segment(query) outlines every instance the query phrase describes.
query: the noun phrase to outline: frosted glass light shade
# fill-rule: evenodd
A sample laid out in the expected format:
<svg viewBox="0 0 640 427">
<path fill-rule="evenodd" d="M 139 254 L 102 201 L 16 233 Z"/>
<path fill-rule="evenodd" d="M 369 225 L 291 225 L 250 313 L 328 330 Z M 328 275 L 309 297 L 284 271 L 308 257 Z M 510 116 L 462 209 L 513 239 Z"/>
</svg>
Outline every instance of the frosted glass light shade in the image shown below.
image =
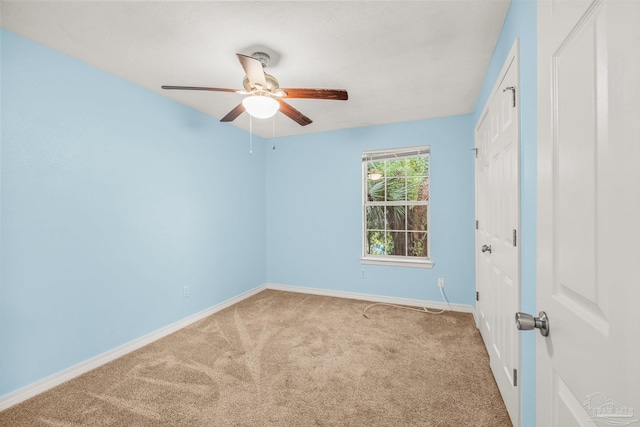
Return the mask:
<svg viewBox="0 0 640 427">
<path fill-rule="evenodd" d="M 271 117 L 276 114 L 279 108 L 279 103 L 275 100 L 267 96 L 254 95 L 245 97 L 242 103 L 246 110 L 251 116 L 262 119 Z"/>
</svg>

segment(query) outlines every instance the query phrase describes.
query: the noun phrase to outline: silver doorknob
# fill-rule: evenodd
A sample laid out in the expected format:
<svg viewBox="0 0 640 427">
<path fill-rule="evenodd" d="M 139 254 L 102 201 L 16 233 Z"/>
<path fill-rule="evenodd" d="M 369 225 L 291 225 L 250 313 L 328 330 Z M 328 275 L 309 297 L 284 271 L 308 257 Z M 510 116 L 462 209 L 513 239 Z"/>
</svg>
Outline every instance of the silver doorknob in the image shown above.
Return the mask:
<svg viewBox="0 0 640 427">
<path fill-rule="evenodd" d="M 519 330 L 531 330 L 535 328 L 540 329 L 541 336 L 548 336 L 550 328 L 549 324 L 549 320 L 547 315 L 544 311 L 540 311 L 537 318 L 525 313 L 519 312 L 518 311 L 515 315 L 516 328 Z"/>
<path fill-rule="evenodd" d="M 491 245 L 486 245 L 486 244 L 482 246 L 481 250 L 483 253 L 488 251 L 490 253 L 492 252 Z"/>
</svg>

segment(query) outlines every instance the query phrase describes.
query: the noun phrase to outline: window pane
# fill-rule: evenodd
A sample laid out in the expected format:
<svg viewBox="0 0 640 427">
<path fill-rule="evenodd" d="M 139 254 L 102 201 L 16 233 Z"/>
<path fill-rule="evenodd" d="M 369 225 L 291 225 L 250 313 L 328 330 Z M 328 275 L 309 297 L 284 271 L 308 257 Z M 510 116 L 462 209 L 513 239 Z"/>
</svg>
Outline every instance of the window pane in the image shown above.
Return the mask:
<svg viewBox="0 0 640 427">
<path fill-rule="evenodd" d="M 367 231 L 367 239 L 366 246 L 367 254 L 374 255 L 386 255 L 385 242 L 385 233 L 381 231 Z"/>
<path fill-rule="evenodd" d="M 409 232 L 408 235 L 409 242 L 408 243 L 408 256 L 421 257 L 428 257 L 427 244 L 427 233 L 421 232 Z"/>
<path fill-rule="evenodd" d="M 368 230 L 385 230 L 385 206 L 370 206 L 366 208 L 366 226 Z"/>
<path fill-rule="evenodd" d="M 408 159 L 407 160 L 407 176 L 424 176 L 428 175 L 428 157 L 413 157 Z"/>
<path fill-rule="evenodd" d="M 406 176 L 406 163 L 405 159 L 399 159 L 397 160 L 388 160 L 386 163 L 386 174 L 388 177 L 399 176 Z"/>
<path fill-rule="evenodd" d="M 406 256 L 407 243 L 406 240 L 406 232 L 390 232 L 387 239 L 388 241 L 388 245 L 389 255 Z"/>
<path fill-rule="evenodd" d="M 367 175 L 368 179 L 375 181 L 382 179 L 384 176 L 384 161 L 379 161 L 377 162 L 368 162 L 367 167 Z"/>
<path fill-rule="evenodd" d="M 406 206 L 387 206 L 386 209 L 386 213 L 387 229 L 392 230 L 406 230 Z"/>
<path fill-rule="evenodd" d="M 387 201 L 402 201 L 406 200 L 406 178 L 388 178 L 387 181 Z"/>
<path fill-rule="evenodd" d="M 414 201 L 424 201 L 428 200 L 428 178 L 424 176 L 420 177 L 411 177 L 407 178 L 407 200 Z"/>
<path fill-rule="evenodd" d="M 408 221 L 407 228 L 408 230 L 423 231 L 427 231 L 427 220 L 428 206 L 424 205 L 420 205 L 418 206 L 409 206 L 407 219 Z"/>
<path fill-rule="evenodd" d="M 367 201 L 385 201 L 385 180 L 383 179 L 377 180 L 373 180 L 367 179 Z"/>
</svg>

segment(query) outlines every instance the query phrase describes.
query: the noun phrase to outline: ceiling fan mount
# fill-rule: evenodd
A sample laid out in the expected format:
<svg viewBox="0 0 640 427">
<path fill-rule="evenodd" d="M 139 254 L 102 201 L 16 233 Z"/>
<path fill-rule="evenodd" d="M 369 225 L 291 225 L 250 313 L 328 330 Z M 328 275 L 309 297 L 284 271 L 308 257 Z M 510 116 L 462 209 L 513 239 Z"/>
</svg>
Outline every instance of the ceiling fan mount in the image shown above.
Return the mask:
<svg viewBox="0 0 640 427">
<path fill-rule="evenodd" d="M 262 64 L 262 68 L 266 68 L 270 61 L 271 60 L 270 55 L 264 52 L 255 52 L 250 56 L 253 58 L 259 60 Z"/>
<path fill-rule="evenodd" d="M 302 126 L 309 125 L 313 121 L 282 99 L 285 98 L 298 98 L 336 100 L 348 100 L 348 94 L 346 90 L 338 89 L 280 88 L 278 80 L 273 76 L 264 72 L 264 69 L 270 61 L 270 56 L 263 52 L 254 52 L 251 57 L 241 54 L 236 55 L 246 74 L 243 80 L 244 90 L 238 90 L 222 88 L 182 86 L 162 86 L 162 89 L 218 91 L 223 92 L 233 92 L 249 96 L 220 120 L 224 122 L 229 122 L 234 120 L 245 111 L 256 118 L 267 118 L 275 114 L 278 110 Z M 268 115 L 263 111 L 251 110 L 261 103 L 258 101 L 263 101 L 270 106 Z M 251 102 L 246 102 L 252 97 Z"/>
</svg>

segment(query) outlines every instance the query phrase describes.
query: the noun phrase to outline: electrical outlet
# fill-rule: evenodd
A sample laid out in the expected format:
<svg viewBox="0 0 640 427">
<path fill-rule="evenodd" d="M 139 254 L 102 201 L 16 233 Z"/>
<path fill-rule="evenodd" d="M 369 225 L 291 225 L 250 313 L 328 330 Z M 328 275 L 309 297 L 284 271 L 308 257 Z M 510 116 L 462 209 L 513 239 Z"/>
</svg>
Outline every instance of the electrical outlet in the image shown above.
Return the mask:
<svg viewBox="0 0 640 427">
<path fill-rule="evenodd" d="M 189 286 L 184 286 L 183 289 L 183 298 L 188 298 L 190 295 L 190 290 Z"/>
<path fill-rule="evenodd" d="M 366 278 L 366 274 L 365 269 L 361 269 L 361 278 Z"/>
<path fill-rule="evenodd" d="M 440 288 L 444 288 L 444 278 L 438 278 L 438 287 Z"/>
</svg>

